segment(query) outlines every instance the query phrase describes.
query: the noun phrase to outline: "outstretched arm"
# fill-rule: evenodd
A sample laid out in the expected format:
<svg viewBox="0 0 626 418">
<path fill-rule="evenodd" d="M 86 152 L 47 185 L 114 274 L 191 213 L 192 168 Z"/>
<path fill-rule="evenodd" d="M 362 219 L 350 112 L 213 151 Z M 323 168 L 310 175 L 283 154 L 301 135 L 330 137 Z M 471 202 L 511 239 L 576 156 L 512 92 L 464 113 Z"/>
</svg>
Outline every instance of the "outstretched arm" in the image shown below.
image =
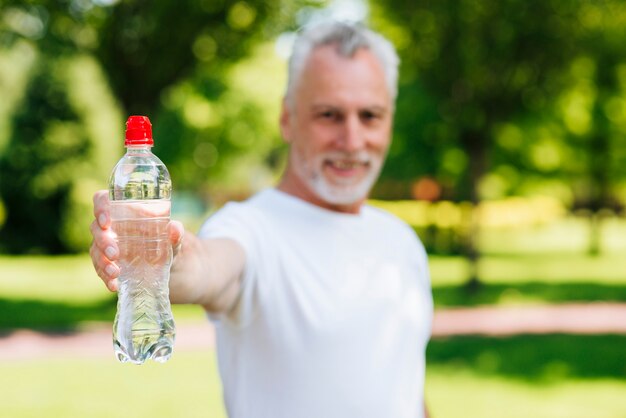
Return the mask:
<svg viewBox="0 0 626 418">
<path fill-rule="evenodd" d="M 168 227 L 169 238 L 174 251 L 174 259 L 171 270 L 170 283 L 170 298 L 173 303 L 192 303 L 201 305 L 210 312 L 221 312 L 230 309 L 235 302 L 240 290 L 240 280 L 245 266 L 245 253 L 239 244 L 229 239 L 216 239 L 204 240 L 185 232 L 183 225 L 177 221 L 171 221 Z M 119 257 L 119 248 L 115 239 L 115 234 L 111 228 L 110 204 L 107 191 L 101 190 L 94 195 L 94 211 L 95 219 L 91 226 L 93 241 L 90 249 L 90 253 L 95 270 L 110 291 L 117 291 L 118 287 L 117 278 L 121 272 L 116 262 Z"/>
<path fill-rule="evenodd" d="M 223 312 L 229 310 L 236 302 L 240 289 L 240 281 L 243 273 L 245 262 L 245 254 L 243 248 L 233 240 L 227 239 L 200 239 L 192 234 L 186 234 L 180 249 L 175 259 L 171 270 L 170 289 L 170 298 L 173 303 L 192 303 L 201 305 L 209 312 Z"/>
</svg>

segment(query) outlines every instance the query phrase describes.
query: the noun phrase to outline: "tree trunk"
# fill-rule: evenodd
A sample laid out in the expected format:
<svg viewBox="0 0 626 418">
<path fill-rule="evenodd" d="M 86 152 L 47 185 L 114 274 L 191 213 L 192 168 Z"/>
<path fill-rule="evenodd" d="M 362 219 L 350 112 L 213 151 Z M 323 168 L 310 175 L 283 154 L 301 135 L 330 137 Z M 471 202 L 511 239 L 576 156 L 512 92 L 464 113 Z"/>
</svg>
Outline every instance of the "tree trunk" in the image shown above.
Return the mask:
<svg viewBox="0 0 626 418">
<path fill-rule="evenodd" d="M 602 221 L 601 216 L 598 212 L 592 212 L 589 216 L 589 231 L 588 254 L 592 256 L 596 256 L 600 254 L 601 250 L 601 225 Z"/>
<path fill-rule="evenodd" d="M 479 182 L 485 172 L 486 166 L 486 141 L 484 133 L 476 131 L 468 131 L 461 134 L 461 142 L 468 156 L 467 196 L 472 204 L 472 213 L 468 220 L 469 224 L 466 229 L 467 235 L 463 241 L 464 243 L 462 251 L 469 263 L 468 279 L 466 286 L 468 291 L 473 292 L 479 289 L 481 285 L 478 268 L 478 264 L 480 257 L 480 252 L 477 245 L 477 241 L 480 230 L 479 208 L 480 198 L 478 188 Z"/>
</svg>

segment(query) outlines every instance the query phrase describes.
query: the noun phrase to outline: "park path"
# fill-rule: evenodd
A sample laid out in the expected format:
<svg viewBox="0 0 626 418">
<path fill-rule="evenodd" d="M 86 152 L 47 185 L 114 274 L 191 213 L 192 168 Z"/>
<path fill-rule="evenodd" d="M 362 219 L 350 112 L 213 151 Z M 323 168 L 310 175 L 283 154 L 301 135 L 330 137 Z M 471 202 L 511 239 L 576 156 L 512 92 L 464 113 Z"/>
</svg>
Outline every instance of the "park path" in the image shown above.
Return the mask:
<svg viewBox="0 0 626 418">
<path fill-rule="evenodd" d="M 442 309 L 435 312 L 432 335 L 433 339 L 462 335 L 507 336 L 521 334 L 546 334 L 555 333 L 578 334 L 626 334 L 626 303 L 598 303 L 537 306 L 497 307 L 488 306 L 482 307 Z M 9 361 L 60 358 L 73 358 L 103 356 L 112 356 L 111 327 L 99 325 L 77 332 L 64 334 L 42 333 L 29 330 L 18 330 L 0 337 L 0 362 Z M 208 321 L 184 322 L 177 324 L 176 351 L 184 351 L 211 349 L 215 344 L 214 329 Z"/>
</svg>

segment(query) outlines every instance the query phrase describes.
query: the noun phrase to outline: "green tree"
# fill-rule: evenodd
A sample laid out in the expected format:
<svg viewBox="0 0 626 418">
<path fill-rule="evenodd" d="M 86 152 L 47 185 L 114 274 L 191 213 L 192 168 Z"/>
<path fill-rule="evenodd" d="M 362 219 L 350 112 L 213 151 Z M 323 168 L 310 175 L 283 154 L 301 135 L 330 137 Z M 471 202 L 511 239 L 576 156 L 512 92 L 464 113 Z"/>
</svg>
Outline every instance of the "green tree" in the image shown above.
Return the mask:
<svg viewBox="0 0 626 418">
<path fill-rule="evenodd" d="M 164 103 L 171 102 L 171 93 L 183 93 L 182 102 L 188 99 L 206 103 L 217 102 L 229 89 L 223 79 L 231 67 L 245 56 L 256 43 L 290 24 L 290 18 L 284 15 L 302 2 L 264 1 L 198 0 L 186 2 L 151 2 L 144 0 L 132 0 L 120 2 L 30 0 L 26 1 L 6 0 L 0 12 L 0 50 L 4 52 L 27 46 L 36 58 L 29 71 L 25 89 L 11 113 L 5 136 L 0 139 L 0 194 L 6 213 L 6 219 L 0 230 L 0 250 L 13 253 L 34 251 L 58 253 L 85 249 L 88 243 L 89 201 L 93 190 L 102 187 L 114 162 L 121 153 L 123 114 L 147 114 L 157 121 L 155 133 L 163 152 L 163 160 L 175 168 L 184 165 L 181 161 L 194 164 L 194 155 L 173 151 L 186 149 L 184 144 L 208 133 L 195 128 L 187 130 L 189 119 L 181 118 L 178 110 L 173 112 Z M 235 146 L 213 134 L 196 153 L 196 161 L 204 156 L 210 160 L 213 148 L 220 157 L 253 151 L 253 145 Z M 242 134 L 254 134 L 256 104 L 227 115 L 248 120 L 252 129 L 239 129 Z M 195 176 L 185 180 L 182 176 L 181 187 L 193 187 L 201 183 Z"/>
<path fill-rule="evenodd" d="M 103 79 L 96 62 L 85 56 L 72 58 L 44 59 L 38 56 L 31 68 L 25 94 L 11 121 L 11 133 L 0 157 L 0 195 L 7 209 L 7 219 L 0 232 L 0 250 L 12 253 L 42 252 L 54 254 L 84 249 L 89 243 L 85 230 L 90 222 L 90 194 L 102 184 L 114 162 L 114 156 L 120 152 L 120 146 L 109 139 L 120 136 L 120 117 L 107 90 L 102 88 Z"/>
<path fill-rule="evenodd" d="M 396 27 L 389 32 L 399 45 L 406 75 L 402 81 L 398 111 L 400 144 L 395 145 L 403 151 L 390 161 L 392 167 L 405 167 L 403 176 L 435 175 L 442 184 L 444 195 L 457 200 L 468 200 L 475 205 L 482 199 L 481 184 L 488 173 L 496 169 L 494 161 L 503 161 L 510 149 L 502 151 L 496 135 L 504 125 L 547 110 L 568 86 L 566 74 L 572 63 L 580 54 L 581 41 L 585 41 L 585 52 L 595 60 L 600 50 L 609 55 L 615 51 L 602 39 L 607 32 L 602 28 L 592 31 L 580 23 L 590 2 L 557 0 L 539 1 L 510 0 L 498 1 L 467 0 L 415 1 L 391 0 L 377 5 Z M 605 147 L 607 121 L 597 112 L 593 117 L 597 124 L 590 154 L 594 161 L 601 161 Z M 601 190 L 606 181 L 606 168 L 590 160 L 584 175 L 594 179 L 592 188 Z M 423 91 L 436 111 L 417 115 L 411 103 L 416 91 Z M 612 14 L 618 2 L 598 2 L 595 12 L 618 23 L 619 18 Z M 465 253 L 472 261 L 478 257 L 474 240 L 477 225 L 473 222 L 465 246 Z M 478 275 L 474 268 L 470 284 L 477 284 Z M 387 172 L 390 177 L 400 174 L 389 168 Z M 599 192 L 603 204 L 607 197 L 605 192 Z M 524 148 L 524 138 L 515 148 Z M 553 111 L 554 121 L 559 121 Z"/>
<path fill-rule="evenodd" d="M 593 255 L 600 251 L 602 219 L 608 214 L 621 212 L 624 198 L 619 195 L 626 173 L 624 169 L 625 163 L 624 142 L 626 138 L 624 95 L 626 53 L 621 46 L 626 38 L 626 28 L 622 25 L 626 7 L 622 2 L 604 1 L 600 2 L 580 2 L 569 6 L 570 18 L 579 24 L 569 32 L 576 47 L 566 58 L 550 95 L 540 95 L 532 98 L 532 105 L 526 112 L 513 118 L 496 132 L 492 172 L 500 167 L 515 165 L 524 175 L 517 175 L 516 184 L 509 189 L 514 193 L 527 193 L 530 188 L 558 196 L 575 211 L 580 211 L 588 216 L 590 228 L 588 250 Z"/>
<path fill-rule="evenodd" d="M 581 35 L 579 41 L 579 55 L 572 75 L 573 83 L 584 86 L 589 99 L 582 120 L 588 122 L 582 126 L 575 125 L 573 115 L 562 112 L 564 124 L 568 129 L 569 138 L 580 143 L 585 151 L 584 171 L 577 173 L 574 192 L 575 207 L 587 210 L 590 222 L 589 253 L 596 254 L 600 253 L 601 233 L 601 223 L 604 211 L 620 212 L 623 208 L 623 199 L 619 199 L 619 186 L 623 184 L 626 174 L 624 168 L 626 164 L 626 99 L 625 95 L 626 79 L 626 52 L 623 47 L 626 36 L 624 21 L 626 14 L 626 6 L 621 2 L 594 2 L 582 4 L 578 15 L 581 26 Z"/>
</svg>

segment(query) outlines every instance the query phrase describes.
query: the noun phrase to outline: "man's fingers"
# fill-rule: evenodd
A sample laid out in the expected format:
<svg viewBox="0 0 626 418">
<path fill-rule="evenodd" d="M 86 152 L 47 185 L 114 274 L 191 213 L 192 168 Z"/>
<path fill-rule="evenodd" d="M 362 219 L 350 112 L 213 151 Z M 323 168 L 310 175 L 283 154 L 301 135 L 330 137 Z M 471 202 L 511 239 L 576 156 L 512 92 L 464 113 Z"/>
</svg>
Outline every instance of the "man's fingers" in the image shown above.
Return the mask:
<svg viewBox="0 0 626 418">
<path fill-rule="evenodd" d="M 90 255 L 96 272 L 110 291 L 116 291 L 118 287 L 117 282 L 117 278 L 120 272 L 119 267 L 106 256 L 97 246 L 92 244 L 90 251 Z"/>
<path fill-rule="evenodd" d="M 119 279 L 115 278 L 110 280 L 106 283 L 106 285 L 109 291 L 113 292 L 117 292 L 119 288 L 118 285 L 118 280 Z"/>
<path fill-rule="evenodd" d="M 115 240 L 115 233 L 110 229 L 102 230 L 99 225 L 98 221 L 93 221 L 90 227 L 91 232 L 93 237 L 93 241 L 92 246 L 96 246 L 109 260 L 115 260 L 119 254 L 118 246 Z"/>
<path fill-rule="evenodd" d="M 94 211 L 95 221 L 92 222 L 90 228 L 93 240 L 90 250 L 90 255 L 95 269 L 98 275 L 103 281 L 109 290 L 113 291 L 117 291 L 118 287 L 118 282 L 117 278 L 121 272 L 115 261 L 120 257 L 120 250 L 116 240 L 116 235 L 111 228 L 111 205 L 109 199 L 108 191 L 102 190 L 95 193 L 93 197 Z M 173 248 L 174 255 L 176 255 L 181 247 L 184 233 L 184 228 L 181 222 L 175 221 L 171 221 L 168 227 L 169 240 Z M 140 210 L 145 209 L 143 204 L 136 207 L 130 207 L 130 210 Z M 145 214 L 138 212 L 143 215 L 155 215 L 151 213 Z M 124 235 L 124 229 L 120 232 Z"/>
<path fill-rule="evenodd" d="M 104 190 L 100 190 L 94 194 L 93 198 L 94 208 L 94 215 L 100 227 L 104 229 L 110 227 L 110 203 L 108 195 L 108 191 Z"/>
<path fill-rule="evenodd" d="M 100 190 L 94 194 L 93 199 L 95 220 L 91 223 L 90 230 L 93 237 L 93 241 L 90 250 L 90 255 L 96 272 L 110 291 L 117 291 L 118 287 L 118 283 L 117 278 L 120 273 L 119 268 L 114 261 L 119 255 L 119 250 L 115 239 L 115 235 L 111 229 L 110 206 L 108 191 L 104 190 Z"/>
</svg>

